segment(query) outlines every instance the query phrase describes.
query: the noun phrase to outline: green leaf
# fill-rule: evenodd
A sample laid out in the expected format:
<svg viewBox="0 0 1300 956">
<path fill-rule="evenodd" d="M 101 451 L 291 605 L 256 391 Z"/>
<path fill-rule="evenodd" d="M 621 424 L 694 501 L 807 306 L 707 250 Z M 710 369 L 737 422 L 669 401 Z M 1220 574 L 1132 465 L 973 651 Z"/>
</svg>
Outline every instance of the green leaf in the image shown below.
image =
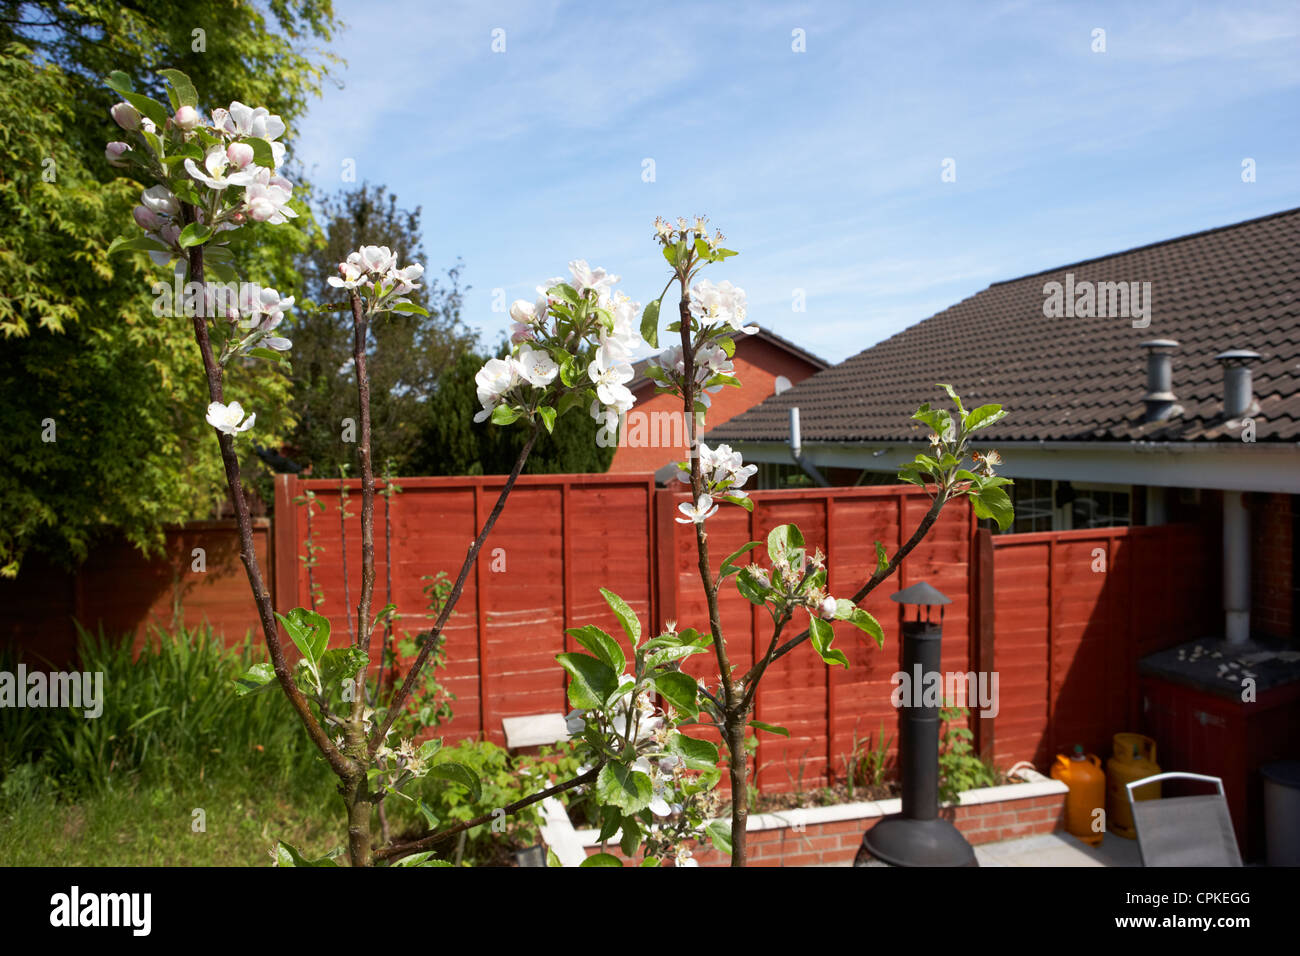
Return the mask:
<svg viewBox="0 0 1300 956">
<path fill-rule="evenodd" d="M 698 685 L 695 678 L 679 672 L 668 672 L 654 676 L 653 681 L 657 690 L 676 710 L 694 717 L 698 716 Z"/>
<path fill-rule="evenodd" d="M 127 74 L 121 71 L 112 71 L 105 80 L 105 84 L 111 89 L 121 94 L 132 92 L 133 88 L 130 78 Z"/>
<path fill-rule="evenodd" d="M 663 255 L 669 264 L 676 268 L 679 255 L 679 246 L 675 244 L 673 245 L 666 245 L 663 250 Z"/>
<path fill-rule="evenodd" d="M 391 311 L 404 314 L 413 314 L 427 317 L 429 315 L 428 310 L 414 302 L 406 301 L 394 303 L 391 307 Z"/>
<path fill-rule="evenodd" d="M 689 769 L 702 770 L 716 767 L 719 759 L 719 752 L 717 746 L 709 741 L 688 737 L 680 733 L 673 733 L 669 742 L 668 752 L 681 756 Z"/>
<path fill-rule="evenodd" d="M 750 726 L 789 738 L 791 734 L 787 728 L 766 723 L 761 721 L 752 720 L 748 722 Z"/>
<path fill-rule="evenodd" d="M 734 356 L 736 346 L 733 338 L 726 336 L 717 338 L 716 342 L 724 351 L 729 358 Z"/>
<path fill-rule="evenodd" d="M 811 618 L 810 623 L 810 642 L 826 664 L 840 664 L 847 669 L 849 665 L 847 657 L 839 650 L 830 648 L 835 634 L 830 623 L 820 618 Z"/>
<path fill-rule="evenodd" d="M 635 614 L 630 607 L 621 597 L 605 588 L 600 588 L 601 592 L 605 599 L 620 621 L 634 649 L 639 643 L 642 631 L 641 625 Z"/>
<path fill-rule="evenodd" d="M 118 236 L 110 244 L 107 251 L 107 255 L 112 255 L 117 252 L 142 251 L 152 251 L 168 253 L 172 251 L 168 246 L 156 240 L 143 236 L 139 236 L 132 238 L 127 238 Z"/>
<path fill-rule="evenodd" d="M 731 827 L 729 822 L 714 821 L 707 826 L 706 831 L 714 847 L 720 852 L 730 855 L 732 851 Z"/>
<path fill-rule="evenodd" d="M 885 549 L 883 545 L 880 541 L 875 541 L 876 561 L 877 572 L 883 571 L 889 566 L 889 560 Z"/>
<path fill-rule="evenodd" d="M 602 661 L 585 654 L 565 653 L 555 656 L 557 660 L 572 677 L 568 689 L 569 701 L 578 709 L 592 709 L 601 707 L 610 694 L 617 690 L 619 685 L 618 674 Z"/>
<path fill-rule="evenodd" d="M 967 414 L 958 395 L 952 386 L 948 384 L 940 383 L 936 386 L 944 389 L 953 403 L 961 417 L 964 427 L 966 422 Z"/>
<path fill-rule="evenodd" d="M 1001 404 L 986 404 L 973 409 L 966 418 L 965 427 L 969 433 L 988 426 L 1005 417 L 1006 413 L 1002 409 Z"/>
<path fill-rule="evenodd" d="M 991 518 L 997 522 L 1000 531 L 1005 531 L 1014 521 L 1014 508 L 1008 495 L 1000 486 L 986 485 L 977 492 L 970 495 L 973 510 L 979 518 Z"/>
<path fill-rule="evenodd" d="M 157 71 L 170 85 L 175 94 L 177 108 L 183 106 L 198 107 L 198 95 L 189 77 L 181 71 L 170 69 L 165 69 Z"/>
<path fill-rule="evenodd" d="M 726 557 L 722 563 L 720 570 L 720 576 L 724 579 L 732 574 L 739 572 L 740 567 L 735 564 L 736 559 L 746 554 L 755 548 L 761 546 L 761 542 L 757 541 L 751 541 Z"/>
<path fill-rule="evenodd" d="M 608 853 L 599 853 L 590 856 L 579 865 L 581 867 L 622 867 L 624 863 L 618 858 Z"/>
<path fill-rule="evenodd" d="M 264 139 L 257 137 L 246 137 L 241 140 L 253 148 L 253 161 L 255 165 L 270 169 L 274 169 L 274 154 L 270 143 Z"/>
<path fill-rule="evenodd" d="M 619 763 L 613 762 L 606 764 L 599 773 L 596 784 L 596 793 L 601 802 L 618 807 L 627 815 L 635 813 L 647 807 L 651 801 L 653 794 L 653 785 L 649 776 Z"/>
<path fill-rule="evenodd" d="M 658 348 L 658 327 L 661 299 L 656 299 L 647 304 L 644 310 L 641 321 L 641 336 L 651 347 Z"/>
<path fill-rule="evenodd" d="M 286 615 L 275 614 L 304 657 L 315 664 L 328 646 L 331 627 L 329 620 L 316 612 L 298 606 Z"/>
<path fill-rule="evenodd" d="M 750 603 L 760 606 L 765 604 L 770 590 L 766 588 L 755 577 L 753 565 L 748 565 L 740 569 L 737 576 L 736 583 L 738 590 Z"/>
<path fill-rule="evenodd" d="M 639 867 L 659 867 L 660 863 L 657 857 L 645 857 Z"/>
<path fill-rule="evenodd" d="M 150 97 L 138 93 L 119 90 L 117 92 L 140 113 L 153 121 L 160 131 L 164 128 L 168 119 L 167 107 Z"/>
<path fill-rule="evenodd" d="M 642 838 L 641 830 L 635 818 L 631 816 L 623 817 L 622 826 L 622 835 L 620 841 L 620 848 L 625 856 L 632 857 L 640 846 Z"/>
<path fill-rule="evenodd" d="M 200 245 L 208 241 L 213 235 L 212 231 L 208 226 L 197 223 L 191 223 L 186 225 L 179 235 L 178 243 L 182 249 Z"/>
<path fill-rule="evenodd" d="M 333 859 L 327 856 L 314 860 L 307 860 L 297 848 L 283 841 L 278 841 L 277 846 L 277 862 L 279 867 L 337 867 L 338 865 Z"/>
<path fill-rule="evenodd" d="M 862 608 L 854 607 L 849 615 L 845 620 L 872 636 L 875 640 L 878 648 L 882 648 L 884 641 L 883 629 L 877 620 L 869 613 Z"/>
<path fill-rule="evenodd" d="M 319 664 L 322 682 L 325 687 L 336 688 L 345 680 L 353 679 L 357 673 L 368 664 L 368 655 L 364 650 L 354 645 L 327 650 L 321 655 Z"/>
<path fill-rule="evenodd" d="M 453 867 L 452 863 L 448 861 L 434 858 L 432 850 L 410 855 L 401 859 L 393 865 L 397 867 Z"/>
<path fill-rule="evenodd" d="M 597 842 L 604 843 L 613 838 L 622 825 L 622 815 L 616 806 L 605 806 L 600 808 L 602 824 Z"/>
<path fill-rule="evenodd" d="M 721 495 L 720 499 L 730 503 L 738 505 L 742 507 L 749 512 L 752 512 L 754 508 L 754 502 L 747 496 L 742 498 L 734 495 Z"/>
<path fill-rule="evenodd" d="M 685 646 L 679 645 L 661 649 L 650 655 L 646 660 L 645 666 L 648 671 L 669 663 L 683 659 L 691 655 L 704 652 L 704 648 L 693 646 Z"/>
<path fill-rule="evenodd" d="M 249 350 L 247 353 L 250 357 L 254 357 L 277 363 L 282 363 L 286 361 L 286 357 L 283 353 L 270 349 L 262 347 L 256 347 Z"/>
<path fill-rule="evenodd" d="M 553 867 L 562 867 L 563 865 L 554 849 L 547 847 L 547 860 L 546 865 L 548 868 Z"/>
<path fill-rule="evenodd" d="M 541 418 L 548 434 L 552 433 L 556 419 L 556 408 L 544 405 L 538 407 L 537 412 Z"/>
<path fill-rule="evenodd" d="M 270 663 L 263 662 L 252 666 L 245 673 L 235 680 L 235 695 L 242 697 L 261 692 L 269 688 L 276 679 L 273 667 Z"/>
<path fill-rule="evenodd" d="M 596 625 L 586 625 L 582 627 L 568 629 L 566 633 L 591 652 L 616 675 L 621 675 L 627 665 L 624 653 L 616 640 Z"/>
<path fill-rule="evenodd" d="M 767 547 L 769 556 L 774 563 L 781 557 L 793 549 L 802 547 L 805 542 L 800 530 L 795 524 L 784 524 L 773 528 L 769 533 L 767 539 Z"/>
<path fill-rule="evenodd" d="M 493 411 L 490 417 L 491 422 L 498 425 L 508 425 L 516 421 L 519 417 L 519 412 L 511 406 L 502 404 L 496 407 Z"/>
<path fill-rule="evenodd" d="M 450 762 L 436 764 L 428 769 L 428 777 L 443 780 L 460 785 L 469 791 L 472 801 L 476 803 L 482 799 L 482 786 L 479 776 L 469 767 L 459 763 Z"/>
</svg>

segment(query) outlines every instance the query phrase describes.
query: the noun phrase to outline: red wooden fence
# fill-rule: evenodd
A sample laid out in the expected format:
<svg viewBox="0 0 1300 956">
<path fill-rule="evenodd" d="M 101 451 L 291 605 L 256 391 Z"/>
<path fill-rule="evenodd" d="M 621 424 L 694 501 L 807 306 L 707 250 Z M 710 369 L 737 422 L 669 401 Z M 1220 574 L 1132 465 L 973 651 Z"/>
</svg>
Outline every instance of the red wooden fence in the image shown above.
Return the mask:
<svg viewBox="0 0 1300 956">
<path fill-rule="evenodd" d="M 1111 733 L 1137 728 L 1137 658 L 1192 636 L 1217 612 L 1217 548 L 1200 527 L 1180 525 L 999 536 L 978 529 L 965 502 L 954 502 L 892 581 L 879 588 L 864 604 L 886 629 L 884 650 L 847 625 L 838 626 L 836 643 L 849 657 L 851 668 L 826 667 L 809 647 L 800 647 L 769 669 L 758 697 L 756 719 L 790 729 L 789 739 L 759 732 L 758 780 L 766 790 L 811 789 L 841 778 L 856 738 L 897 735 L 891 676 L 900 669 L 899 608 L 887 595 L 924 578 L 952 598 L 944 617 L 943 670 L 999 672 L 999 715 L 975 722 L 978 746 L 1001 766 L 1026 758 L 1044 768 L 1052 755 L 1077 743 L 1105 753 Z M 448 629 L 444 682 L 457 696 L 448 738 L 483 736 L 502 743 L 501 718 L 568 710 L 556 654 L 573 648 L 563 629 L 588 623 L 621 633 L 599 590 L 603 586 L 623 595 L 651 631 L 670 621 L 703 629 L 708 623 L 695 561 L 692 527 L 674 522 L 686 491 L 656 488 L 647 477 L 560 475 L 522 477 L 468 582 Z M 0 637 L 47 657 L 67 660 L 74 617 L 112 632 L 171 622 L 179 597 L 185 622 L 209 621 L 233 639 L 257 625 L 232 527 L 207 524 L 169 535 L 167 560 L 147 562 L 125 547 L 99 549 L 77 575 L 62 575 L 31 564 L 17 582 L 0 582 Z M 829 555 L 831 594 L 848 597 L 874 571 L 876 539 L 892 553 L 921 520 L 930 499 L 912 486 L 756 492 L 754 514 L 727 505 L 707 522 L 712 563 L 778 524 L 792 522 Z M 414 633 L 428 625 L 421 575 L 457 574 L 469 544 L 493 505 L 504 478 L 400 478 L 391 513 L 391 542 L 385 542 L 386 498 L 376 498 L 376 611 L 386 603 L 387 545 L 392 551 L 394 598 L 403 617 L 398 628 Z M 310 605 L 308 582 L 301 562 L 307 530 L 305 507 L 293 500 L 310 488 L 327 509 L 312 516 L 312 537 L 324 549 L 315 572 L 338 645 L 348 640 L 337 482 L 280 477 L 277 486 L 273 542 L 269 522 L 259 523 L 259 554 L 278 609 Z M 771 640 L 771 619 L 743 599 L 729 580 L 721 595 L 722 622 L 734 665 L 743 673 Z M 353 606 L 360 590 L 359 481 L 349 481 L 348 578 Z M 714 681 L 718 667 L 712 653 L 691 658 L 687 670 Z M 192 547 L 205 547 L 208 572 L 191 571 Z"/>
</svg>

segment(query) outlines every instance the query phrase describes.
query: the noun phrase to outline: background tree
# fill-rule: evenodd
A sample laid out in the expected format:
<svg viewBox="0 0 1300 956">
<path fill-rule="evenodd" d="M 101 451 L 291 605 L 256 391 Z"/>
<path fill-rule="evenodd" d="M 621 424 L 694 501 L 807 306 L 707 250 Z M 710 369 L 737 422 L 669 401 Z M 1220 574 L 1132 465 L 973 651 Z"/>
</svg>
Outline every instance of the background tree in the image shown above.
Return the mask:
<svg viewBox="0 0 1300 956">
<path fill-rule="evenodd" d="M 429 412 L 428 402 L 448 368 L 474 347 L 475 335 L 461 323 L 462 292 L 458 264 L 447 271 L 444 283 L 427 271 L 411 300 L 424 307 L 430 315 L 391 313 L 369 326 L 369 346 L 374 461 L 392 460 L 394 474 L 413 474 L 414 451 Z M 335 477 L 340 464 L 356 464 L 357 445 L 341 441 L 343 420 L 357 417 L 356 387 L 352 369 L 353 335 L 351 315 L 345 312 L 300 310 L 290 318 L 293 329 L 293 412 L 297 423 L 285 452 L 299 464 L 310 464 L 315 477 Z M 362 245 L 389 246 L 401 262 L 427 262 L 422 245 L 420 208 L 399 209 L 396 196 L 383 187 L 364 185 L 329 196 L 321 206 L 325 240 L 299 258 L 307 297 L 315 303 L 340 302 L 343 293 L 327 285 L 327 278 L 337 275 L 337 264 Z"/>
<path fill-rule="evenodd" d="M 238 98 L 281 114 L 292 129 L 335 58 L 311 46 L 313 40 L 328 41 L 338 25 L 330 2 L 283 0 L 268 7 L 204 0 L 182 4 L 155 2 L 18 3 L 0 0 L 0 318 L 0 401 L 6 409 L 0 445 L 0 572 L 14 577 L 25 554 L 34 549 L 67 563 L 83 557 L 95 539 L 117 529 L 142 550 L 161 546 L 163 523 L 207 516 L 225 496 L 221 464 L 201 415 L 191 413 L 207 404 L 203 375 L 195 360 L 189 319 L 154 317 L 152 283 L 171 279 L 140 254 L 106 257 L 139 192 L 103 160 L 103 144 L 114 128 L 106 117 L 116 97 L 103 86 L 104 75 L 116 68 L 129 74 L 138 90 L 158 94 L 155 71 L 171 67 L 185 71 L 220 104 Z M 311 211 L 297 202 L 299 229 L 274 231 L 255 245 L 235 244 L 238 270 L 284 290 L 298 286 L 295 260 L 312 239 Z M 285 409 L 289 383 L 283 373 L 259 363 L 231 370 L 238 388 L 259 409 L 259 432 L 272 438 L 293 424 Z M 307 189 L 296 174 L 298 199 Z"/>
</svg>

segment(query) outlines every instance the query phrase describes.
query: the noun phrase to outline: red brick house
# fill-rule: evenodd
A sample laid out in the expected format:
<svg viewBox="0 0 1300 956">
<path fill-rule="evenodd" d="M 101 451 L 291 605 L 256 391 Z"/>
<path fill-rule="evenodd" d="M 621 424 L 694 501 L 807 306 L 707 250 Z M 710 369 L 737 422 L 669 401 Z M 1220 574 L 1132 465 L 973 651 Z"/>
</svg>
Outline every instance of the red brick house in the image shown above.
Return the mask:
<svg viewBox="0 0 1300 956">
<path fill-rule="evenodd" d="M 767 329 L 760 328 L 758 334 L 735 337 L 734 374 L 743 384 L 740 388 L 726 387 L 712 397 L 712 406 L 706 418 L 709 428 L 720 424 L 828 367 L 828 363 Z M 635 377 L 629 386 L 636 399 L 636 407 L 627 415 L 609 473 L 641 473 L 654 472 L 687 456 L 680 398 L 669 394 L 656 394 L 654 381 L 645 376 L 647 360 L 635 365 Z"/>
</svg>

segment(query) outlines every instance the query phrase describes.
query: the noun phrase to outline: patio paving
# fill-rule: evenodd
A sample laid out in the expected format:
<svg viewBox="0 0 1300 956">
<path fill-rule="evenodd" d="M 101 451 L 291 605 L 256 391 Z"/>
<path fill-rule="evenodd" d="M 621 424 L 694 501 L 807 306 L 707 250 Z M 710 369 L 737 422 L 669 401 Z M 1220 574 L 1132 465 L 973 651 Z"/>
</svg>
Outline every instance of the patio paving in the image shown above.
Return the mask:
<svg viewBox="0 0 1300 956">
<path fill-rule="evenodd" d="M 1094 848 L 1062 831 L 977 846 L 974 848 L 980 867 L 1141 867 L 1141 860 L 1136 841 L 1113 835 L 1106 835 L 1100 846 Z"/>
</svg>

